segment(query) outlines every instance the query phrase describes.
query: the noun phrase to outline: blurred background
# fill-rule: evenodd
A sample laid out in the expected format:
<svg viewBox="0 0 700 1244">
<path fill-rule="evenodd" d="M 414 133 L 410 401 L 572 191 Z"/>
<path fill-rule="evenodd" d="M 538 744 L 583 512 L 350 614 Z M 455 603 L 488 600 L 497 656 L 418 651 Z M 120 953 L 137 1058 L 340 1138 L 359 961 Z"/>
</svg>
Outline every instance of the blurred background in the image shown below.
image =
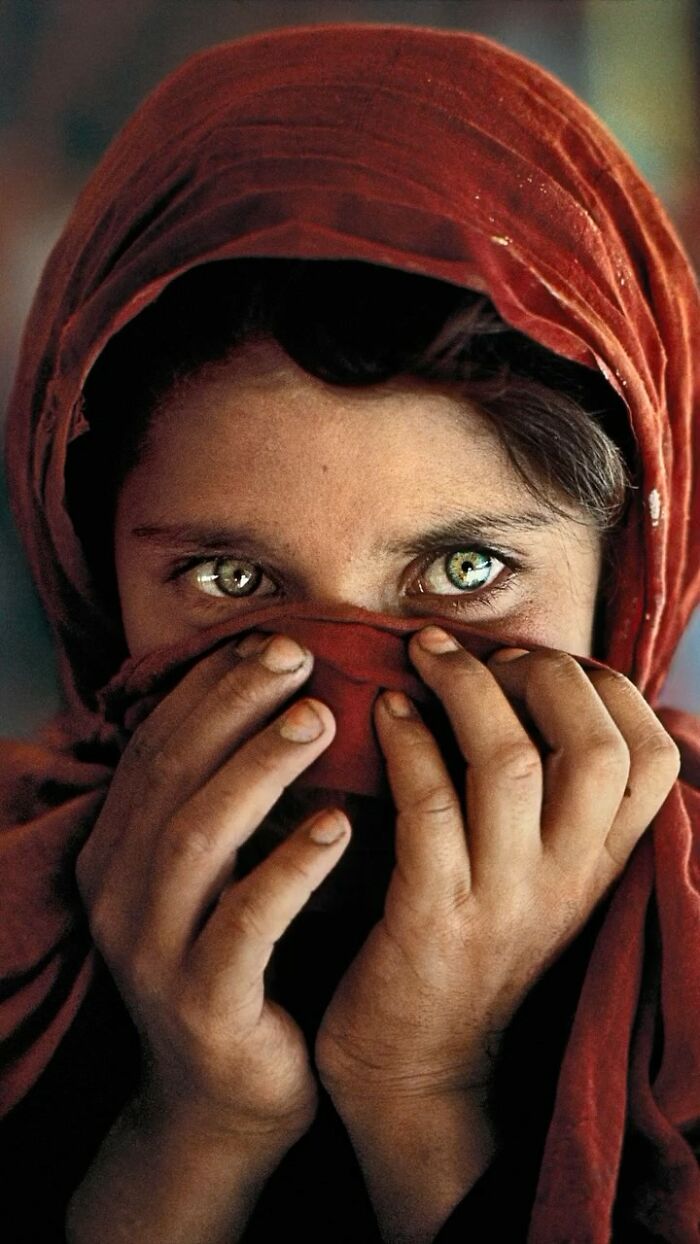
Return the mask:
<svg viewBox="0 0 700 1244">
<path fill-rule="evenodd" d="M 637 163 L 666 206 L 697 269 L 700 261 L 700 2 L 694 0 L 164 0 L 0 0 L 0 250 L 0 401 L 4 410 L 13 375 L 21 330 L 43 263 L 68 214 L 77 193 L 113 135 L 146 93 L 167 73 L 191 53 L 216 42 L 275 27 L 317 22 L 370 21 L 471 30 L 489 35 L 555 73 L 594 108 Z M 0 734 L 27 735 L 60 704 L 49 638 L 8 512 L 4 476 L 0 488 Z M 661 701 L 700 713 L 700 610 L 696 612 L 672 667 Z"/>
</svg>

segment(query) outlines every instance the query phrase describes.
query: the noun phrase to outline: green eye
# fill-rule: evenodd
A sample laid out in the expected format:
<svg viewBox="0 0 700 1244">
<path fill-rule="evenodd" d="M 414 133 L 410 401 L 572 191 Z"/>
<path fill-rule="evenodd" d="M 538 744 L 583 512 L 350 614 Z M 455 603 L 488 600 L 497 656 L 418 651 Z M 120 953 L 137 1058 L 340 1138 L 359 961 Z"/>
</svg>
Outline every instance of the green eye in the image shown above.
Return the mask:
<svg viewBox="0 0 700 1244">
<path fill-rule="evenodd" d="M 434 559 L 422 572 L 420 582 L 426 585 L 420 589 L 439 595 L 454 595 L 454 589 L 463 595 L 474 594 L 480 589 L 487 587 L 490 592 L 505 569 L 505 563 L 487 550 L 468 548 L 458 549 Z"/>
<path fill-rule="evenodd" d="M 476 589 L 485 585 L 488 581 L 492 570 L 494 559 L 479 550 L 459 550 L 448 555 L 444 560 L 444 570 L 449 581 L 457 588 L 463 590 Z"/>
<path fill-rule="evenodd" d="M 253 563 L 241 558 L 223 557 L 199 564 L 195 569 L 195 581 L 199 589 L 210 595 L 226 595 L 232 597 L 246 597 L 256 590 L 263 576 L 260 568 Z"/>
</svg>

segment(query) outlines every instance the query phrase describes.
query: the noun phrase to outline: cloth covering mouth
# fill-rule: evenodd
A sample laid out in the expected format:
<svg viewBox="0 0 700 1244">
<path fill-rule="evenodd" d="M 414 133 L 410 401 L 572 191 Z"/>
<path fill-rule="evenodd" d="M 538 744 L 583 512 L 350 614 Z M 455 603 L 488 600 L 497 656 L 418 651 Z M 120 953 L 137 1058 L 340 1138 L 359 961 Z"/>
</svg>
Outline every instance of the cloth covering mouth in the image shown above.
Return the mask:
<svg viewBox="0 0 700 1244">
<path fill-rule="evenodd" d="M 100 696 L 100 708 L 106 722 L 112 723 L 123 743 L 183 675 L 208 653 L 251 632 L 288 634 L 309 648 L 314 657 L 312 673 L 288 703 L 313 695 L 331 708 L 337 724 L 334 740 L 282 795 L 275 808 L 238 853 L 235 876 L 245 876 L 287 834 L 313 812 L 329 806 L 341 807 L 349 815 L 354 833 L 340 863 L 308 901 L 304 911 L 343 912 L 356 923 L 379 920 L 394 860 L 394 805 L 373 718 L 376 701 L 382 690 L 401 690 L 413 698 L 426 725 L 440 745 L 441 754 L 462 804 L 466 778 L 466 761 L 457 744 L 452 726 L 440 701 L 418 675 L 408 655 L 408 638 L 430 621 L 445 626 L 444 616 L 395 617 L 348 606 L 335 606 L 320 610 L 311 603 L 261 605 L 171 647 L 128 662 Z M 507 642 L 467 624 L 450 620 L 447 627 L 469 653 L 483 661 Z M 533 722 L 525 728 L 544 754 L 548 747 Z M 592 657 L 577 657 L 583 668 L 605 668 Z M 507 646 L 530 649 L 531 643 L 511 637 Z M 524 708 L 516 710 L 524 723 Z"/>
<path fill-rule="evenodd" d="M 327 750 L 295 780 L 295 787 L 323 787 L 390 800 L 390 790 L 373 723 L 373 707 L 381 690 L 400 690 L 412 697 L 441 746 L 452 779 L 460 790 L 464 782 L 465 760 L 457 748 L 451 726 L 440 702 L 419 676 L 408 655 L 407 642 L 411 634 L 432 622 L 448 629 L 469 653 L 484 661 L 503 646 L 534 650 L 545 647 L 516 636 L 505 639 L 443 616 L 396 617 L 349 606 L 334 606 L 323 609 L 309 603 L 261 605 L 172 646 L 127 662 L 99 696 L 100 711 L 106 721 L 130 733 L 194 662 L 228 641 L 239 641 L 252 630 L 270 634 L 281 631 L 307 646 L 315 657 L 312 673 L 289 703 L 311 694 L 330 706 L 337 720 L 337 733 Z M 604 664 L 591 656 L 576 656 L 583 668 L 605 668 Z M 542 743 L 532 722 L 529 731 Z"/>
</svg>

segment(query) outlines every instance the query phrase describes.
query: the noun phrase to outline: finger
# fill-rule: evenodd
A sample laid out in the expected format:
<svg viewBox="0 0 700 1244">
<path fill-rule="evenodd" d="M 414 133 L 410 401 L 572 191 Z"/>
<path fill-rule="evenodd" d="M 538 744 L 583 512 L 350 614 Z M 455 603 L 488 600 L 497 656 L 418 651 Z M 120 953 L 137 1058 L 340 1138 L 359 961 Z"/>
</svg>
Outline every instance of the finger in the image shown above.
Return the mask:
<svg viewBox="0 0 700 1244">
<path fill-rule="evenodd" d="M 435 739 L 408 698 L 401 693 L 391 692 L 380 697 L 375 707 L 375 722 L 386 763 L 387 775 L 397 812 L 395 839 L 396 866 L 402 882 L 412 894 L 411 905 L 414 910 L 434 905 L 436 896 L 450 896 L 470 888 L 470 866 L 460 801 Z"/>
<path fill-rule="evenodd" d="M 502 664 L 491 659 L 487 665 L 506 693 L 521 697 L 529 715 L 552 750 L 544 759 L 544 796 L 542 812 L 542 839 L 546 850 L 554 854 L 565 869 L 572 869 L 600 853 L 616 815 L 628 780 L 630 756 L 626 741 L 585 672 L 572 655 L 549 649 L 541 649 Z"/>
<path fill-rule="evenodd" d="M 636 686 L 621 674 L 612 670 L 593 670 L 588 672 L 588 677 L 626 741 L 630 756 L 630 768 L 625 791 L 606 841 L 606 849 L 618 870 L 625 864 L 640 837 L 651 824 L 678 776 L 681 760 L 678 748 Z"/>
<path fill-rule="evenodd" d="M 166 787 L 179 782 L 183 774 L 190 772 L 194 779 L 214 770 L 230 747 L 242 741 L 262 719 L 263 715 L 274 711 L 287 684 L 292 690 L 309 674 L 313 663 L 313 656 L 288 636 L 262 636 L 263 647 L 257 651 L 229 645 L 211 654 L 190 671 L 141 724 L 130 741 L 120 764 L 125 776 L 122 781 L 143 786 L 143 773 L 148 769 L 148 786 L 163 773 Z M 219 754 L 215 761 L 212 757 L 212 748 Z"/>
<path fill-rule="evenodd" d="M 467 764 L 466 781 L 466 816 L 468 848 L 474 885 L 507 886 L 541 854 L 540 824 L 543 774 L 539 753 L 507 698 L 485 665 L 458 644 L 441 652 L 424 651 L 417 634 L 408 649 L 424 680 L 442 701 Z"/>
<path fill-rule="evenodd" d="M 259 990 L 262 1003 L 263 975 L 276 943 L 345 851 L 351 836 L 350 824 L 344 813 L 338 809 L 327 809 L 309 818 L 288 838 L 280 844 L 245 878 L 224 888 L 214 909 L 195 942 L 191 952 L 190 967 L 210 979 L 234 981 L 242 996 L 252 989 Z"/>
<path fill-rule="evenodd" d="M 335 721 L 329 708 L 317 700 L 305 699 L 294 705 L 262 731 L 246 742 L 166 824 L 153 849 L 147 920 L 151 936 L 163 947 L 185 945 L 192 937 L 201 917 L 231 878 L 237 850 L 257 828 L 289 784 L 330 744 L 335 733 Z"/>
<path fill-rule="evenodd" d="M 123 855 L 123 868 L 138 867 L 165 820 L 214 774 L 224 761 L 307 679 L 313 667 L 313 655 L 287 636 L 262 636 L 263 648 L 253 652 L 249 643 L 242 652 L 230 644 L 201 661 L 161 703 L 135 733 L 120 762 L 110 790 L 109 804 L 119 811 L 115 818 L 104 817 L 100 846 L 101 859 L 106 861 L 117 847 Z M 136 812 L 135 832 L 128 836 L 124 831 L 130 820 L 129 812 Z"/>
<path fill-rule="evenodd" d="M 175 685 L 150 711 L 148 716 L 135 733 L 148 738 L 153 751 L 157 752 L 175 730 L 227 672 L 239 665 L 244 655 L 239 650 L 239 639 L 233 638 L 197 660 L 187 672 L 179 678 Z M 259 633 L 259 641 L 268 638 Z"/>
</svg>

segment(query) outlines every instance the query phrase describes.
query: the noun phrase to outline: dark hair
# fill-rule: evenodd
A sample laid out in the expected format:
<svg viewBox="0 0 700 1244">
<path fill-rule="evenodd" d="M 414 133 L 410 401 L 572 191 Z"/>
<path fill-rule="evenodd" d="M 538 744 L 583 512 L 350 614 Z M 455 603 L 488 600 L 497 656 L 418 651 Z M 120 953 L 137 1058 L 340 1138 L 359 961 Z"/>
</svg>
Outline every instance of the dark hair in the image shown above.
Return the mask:
<svg viewBox="0 0 700 1244">
<path fill-rule="evenodd" d="M 88 377 L 85 388 L 85 414 L 91 430 L 71 445 L 67 469 L 67 505 L 98 587 L 115 599 L 111 562 L 111 521 L 118 489 L 144 450 L 151 416 L 172 392 L 205 369 L 222 364 L 238 344 L 253 337 L 274 338 L 297 364 L 322 381 L 339 386 L 372 386 L 404 373 L 442 381 L 460 381 L 464 395 L 491 421 L 513 464 L 530 491 L 556 512 L 567 512 L 560 502 L 576 503 L 579 520 L 608 533 L 620 519 L 632 481 L 628 467 L 634 462 L 634 447 L 625 406 L 599 372 L 559 357 L 504 323 L 487 296 L 430 277 L 363 262 L 253 258 L 202 264 L 172 281 L 160 296 L 110 340 Z"/>
</svg>

